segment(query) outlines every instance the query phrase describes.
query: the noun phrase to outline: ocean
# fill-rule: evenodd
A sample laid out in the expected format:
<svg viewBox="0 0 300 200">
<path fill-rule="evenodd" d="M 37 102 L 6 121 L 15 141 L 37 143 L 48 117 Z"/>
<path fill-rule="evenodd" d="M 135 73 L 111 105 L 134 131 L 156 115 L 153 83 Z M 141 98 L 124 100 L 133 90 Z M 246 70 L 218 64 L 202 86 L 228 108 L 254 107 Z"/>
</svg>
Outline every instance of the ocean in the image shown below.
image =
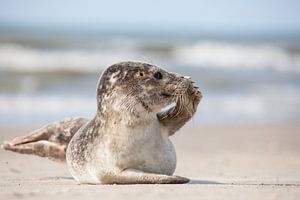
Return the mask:
<svg viewBox="0 0 300 200">
<path fill-rule="evenodd" d="M 300 40 L 238 39 L 227 38 L 189 37 L 138 35 L 102 34 L 71 36 L 67 34 L 50 34 L 12 33 L 14 34 L 0 33 L 0 125 L 19 125 L 51 122 L 72 116 L 79 116 L 92 117 L 96 110 L 96 83 L 103 69 L 110 65 L 118 62 L 131 60 L 148 62 L 174 72 L 190 76 L 198 85 L 204 96 L 192 123 L 205 125 L 228 124 L 256 124 L 300 122 Z"/>
</svg>

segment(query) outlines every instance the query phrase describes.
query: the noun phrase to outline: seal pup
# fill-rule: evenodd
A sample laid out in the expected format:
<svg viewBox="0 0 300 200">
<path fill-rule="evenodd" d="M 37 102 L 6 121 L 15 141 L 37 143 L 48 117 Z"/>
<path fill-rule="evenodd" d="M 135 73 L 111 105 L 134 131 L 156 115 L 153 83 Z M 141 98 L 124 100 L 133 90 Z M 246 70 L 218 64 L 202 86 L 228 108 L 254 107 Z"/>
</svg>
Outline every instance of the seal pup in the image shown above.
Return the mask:
<svg viewBox="0 0 300 200">
<path fill-rule="evenodd" d="M 108 67 L 103 73 L 99 80 L 97 87 L 97 111 L 93 119 L 76 118 L 49 125 L 27 137 L 20 138 L 4 144 L 4 148 L 22 153 L 32 153 L 37 155 L 49 157 L 55 160 L 62 160 L 67 146 L 66 159 L 69 170 L 73 177 L 81 183 L 100 184 L 126 184 L 187 183 L 189 179 L 173 175 L 176 165 L 176 155 L 172 144 L 168 137 L 172 135 L 186 123 L 195 113 L 202 96 L 198 89 L 189 78 L 168 72 L 156 66 L 145 63 L 135 62 L 123 62 Z M 160 110 L 175 102 L 175 106 L 163 111 Z M 64 127 L 55 132 L 53 127 Z M 36 152 L 41 149 L 45 152 L 42 154 Z"/>
</svg>

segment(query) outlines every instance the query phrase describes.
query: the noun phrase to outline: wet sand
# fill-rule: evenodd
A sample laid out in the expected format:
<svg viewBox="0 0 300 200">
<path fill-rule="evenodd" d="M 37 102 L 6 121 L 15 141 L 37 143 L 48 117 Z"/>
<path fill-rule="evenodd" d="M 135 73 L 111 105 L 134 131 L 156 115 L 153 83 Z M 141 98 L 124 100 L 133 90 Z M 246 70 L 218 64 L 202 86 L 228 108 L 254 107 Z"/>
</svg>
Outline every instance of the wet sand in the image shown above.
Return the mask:
<svg viewBox="0 0 300 200">
<path fill-rule="evenodd" d="M 192 122 L 172 137 L 177 153 L 177 168 L 175 174 L 188 177 L 193 180 L 188 184 L 182 185 L 79 185 L 70 175 L 65 165 L 52 162 L 46 159 L 33 156 L 23 155 L 0 150 L 0 199 L 67 199 L 86 199 L 91 198 L 114 199 L 220 199 L 299 199 L 300 195 L 300 124 L 270 125 L 258 125 L 252 126 L 248 125 L 228 126 L 198 126 Z M 27 132 L 39 126 L 13 128 L 9 127 L 0 127 L 0 141 L 9 140 L 16 136 L 23 135 Z"/>
</svg>

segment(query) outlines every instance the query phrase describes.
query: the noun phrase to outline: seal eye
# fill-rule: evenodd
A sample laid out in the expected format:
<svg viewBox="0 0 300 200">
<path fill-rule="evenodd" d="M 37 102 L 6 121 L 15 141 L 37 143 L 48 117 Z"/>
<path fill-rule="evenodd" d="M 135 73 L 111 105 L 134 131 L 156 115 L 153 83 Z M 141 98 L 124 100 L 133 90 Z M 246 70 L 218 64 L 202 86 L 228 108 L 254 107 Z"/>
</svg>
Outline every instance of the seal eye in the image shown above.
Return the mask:
<svg viewBox="0 0 300 200">
<path fill-rule="evenodd" d="M 163 77 L 161 73 L 162 72 L 157 71 L 159 72 L 156 72 L 152 75 L 157 79 L 162 79 Z"/>
</svg>

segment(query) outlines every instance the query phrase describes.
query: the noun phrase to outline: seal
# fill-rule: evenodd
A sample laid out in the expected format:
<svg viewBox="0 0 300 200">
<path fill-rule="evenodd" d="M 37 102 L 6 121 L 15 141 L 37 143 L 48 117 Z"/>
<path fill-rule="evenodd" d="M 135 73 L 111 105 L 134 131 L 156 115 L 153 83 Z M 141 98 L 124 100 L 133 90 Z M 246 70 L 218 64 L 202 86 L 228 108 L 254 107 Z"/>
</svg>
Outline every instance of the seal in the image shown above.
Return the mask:
<svg viewBox="0 0 300 200">
<path fill-rule="evenodd" d="M 71 175 L 78 181 L 82 183 L 97 184 L 150 184 L 187 183 L 189 179 L 173 175 L 176 167 L 176 154 L 169 137 L 182 127 L 193 116 L 202 97 L 201 92 L 193 84 L 190 78 L 168 72 L 154 65 L 138 62 L 122 62 L 110 66 L 102 73 L 97 86 L 97 111 L 93 119 L 74 118 L 50 124 L 24 137 L 15 139 L 11 142 L 7 142 L 2 146 L 6 149 L 22 153 L 28 153 L 46 157 L 59 161 L 63 161 L 65 156 Z"/>
</svg>

